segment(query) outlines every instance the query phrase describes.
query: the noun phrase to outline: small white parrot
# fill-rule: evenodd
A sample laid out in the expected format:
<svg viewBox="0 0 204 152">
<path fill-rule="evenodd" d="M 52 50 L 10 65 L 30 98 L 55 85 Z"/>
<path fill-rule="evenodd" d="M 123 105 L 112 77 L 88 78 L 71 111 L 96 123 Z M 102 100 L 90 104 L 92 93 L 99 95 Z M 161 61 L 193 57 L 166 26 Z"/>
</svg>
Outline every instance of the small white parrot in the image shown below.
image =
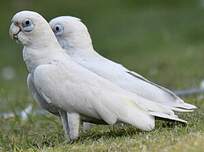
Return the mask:
<svg viewBox="0 0 204 152">
<path fill-rule="evenodd" d="M 87 28 L 81 21 L 80 19 L 75 17 L 69 16 L 60 16 L 62 17 L 57 17 L 51 20 L 49 23 L 57 38 L 59 43 L 60 43 L 61 47 L 65 49 L 67 54 L 76 62 L 82 66 L 102 77 L 116 84 L 122 88 L 126 90 L 134 93 L 145 98 L 158 103 L 172 107 L 175 111 L 184 112 L 193 111 L 193 109 L 196 109 L 196 106 L 186 103 L 180 98 L 171 91 L 163 87 L 148 80 L 142 76 L 134 72 L 129 70 L 120 64 L 114 62 L 105 58 L 96 52 L 93 47 L 91 38 Z"/>
<path fill-rule="evenodd" d="M 23 57 L 29 73 L 28 80 L 28 84 L 33 93 L 33 97 L 47 110 L 55 114 L 60 114 L 65 132 L 71 140 L 77 139 L 79 135 L 80 120 L 88 122 L 98 123 L 113 124 L 120 122 L 126 123 L 145 131 L 149 131 L 155 128 L 155 117 L 182 122 L 182 123 L 186 123 L 186 121 L 178 118 L 174 113 L 170 107 L 153 102 L 121 88 L 116 85 L 81 66 L 71 59 L 60 46 L 55 36 L 46 20 L 38 13 L 31 11 L 21 11 L 13 16 L 9 32 L 12 38 L 22 43 L 24 47 L 23 50 Z"/>
</svg>

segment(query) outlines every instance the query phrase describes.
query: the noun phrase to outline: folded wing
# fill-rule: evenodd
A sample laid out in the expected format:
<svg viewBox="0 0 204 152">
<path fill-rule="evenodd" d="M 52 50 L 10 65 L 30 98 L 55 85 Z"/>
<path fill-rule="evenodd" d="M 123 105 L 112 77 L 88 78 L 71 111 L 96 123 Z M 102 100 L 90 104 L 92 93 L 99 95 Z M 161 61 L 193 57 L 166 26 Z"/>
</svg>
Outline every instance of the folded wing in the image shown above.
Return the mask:
<svg viewBox="0 0 204 152">
<path fill-rule="evenodd" d="M 92 57 L 88 60 L 79 60 L 79 58 L 75 58 L 73 57 L 77 62 L 91 71 L 106 79 L 107 79 L 116 84 L 122 88 L 126 90 L 134 93 L 145 98 L 158 103 L 172 107 L 173 110 L 180 112 L 190 112 L 197 108 L 197 107 L 191 104 L 185 103 L 182 99 L 177 96 L 171 91 L 163 87 L 148 80 L 142 76 L 134 72 L 129 70 L 123 66 L 105 58 L 101 56 L 95 52 L 94 57 Z"/>
<path fill-rule="evenodd" d="M 33 74 L 34 78 L 34 84 L 39 93 L 46 98 L 48 102 L 66 111 L 79 113 L 80 115 L 92 118 L 105 120 L 104 121 L 109 124 L 113 124 L 119 121 L 131 124 L 136 127 L 143 130 L 150 130 L 154 128 L 155 121 L 153 116 L 147 113 L 147 111 L 139 107 L 133 102 L 131 98 L 125 96 L 117 93 L 109 91 L 114 88 L 109 82 L 101 78 L 94 74 L 90 73 L 86 69 L 81 69 L 80 73 L 78 70 L 69 69 L 63 65 L 42 65 L 36 68 Z M 79 74 L 83 74 L 82 78 Z"/>
</svg>

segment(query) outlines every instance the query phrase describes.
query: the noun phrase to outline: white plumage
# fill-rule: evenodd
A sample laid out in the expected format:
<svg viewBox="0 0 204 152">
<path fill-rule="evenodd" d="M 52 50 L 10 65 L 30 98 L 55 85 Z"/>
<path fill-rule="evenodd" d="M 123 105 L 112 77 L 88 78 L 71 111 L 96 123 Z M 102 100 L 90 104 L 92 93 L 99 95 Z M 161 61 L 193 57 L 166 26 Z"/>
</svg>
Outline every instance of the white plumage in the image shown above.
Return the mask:
<svg viewBox="0 0 204 152">
<path fill-rule="evenodd" d="M 169 90 L 150 81 L 146 79 L 142 76 L 134 72 L 129 70 L 120 64 L 114 62 L 105 58 L 96 52 L 93 47 L 91 38 L 87 29 L 85 25 L 78 18 L 69 16 L 63 16 L 52 19 L 49 23 L 53 30 L 58 40 L 62 47 L 63 47 L 73 60 L 89 70 L 110 81 L 127 90 L 152 101 L 166 105 L 171 107 L 176 111 L 184 112 L 185 111 L 191 111 L 197 107 L 193 105 L 186 103 L 172 92 Z"/>
<path fill-rule="evenodd" d="M 122 89 L 116 85 L 81 66 L 73 61 L 60 46 L 57 41 L 54 34 L 46 21 L 42 16 L 35 12 L 29 11 L 23 11 L 18 13 L 13 17 L 10 29 L 10 35 L 15 39 L 21 42 L 24 46 L 23 53 L 23 57 L 29 72 L 28 81 L 28 85 L 34 97 L 40 104 L 45 109 L 55 114 L 59 114 L 61 116 L 65 132 L 68 133 L 70 138 L 74 139 L 78 137 L 79 119 L 96 123 L 100 122 L 110 124 L 114 124 L 118 122 L 122 122 L 130 124 L 142 130 L 152 130 L 155 126 L 155 116 L 171 120 L 185 122 L 187 121 L 182 120 L 177 117 L 169 106 L 162 105 Z"/>
</svg>

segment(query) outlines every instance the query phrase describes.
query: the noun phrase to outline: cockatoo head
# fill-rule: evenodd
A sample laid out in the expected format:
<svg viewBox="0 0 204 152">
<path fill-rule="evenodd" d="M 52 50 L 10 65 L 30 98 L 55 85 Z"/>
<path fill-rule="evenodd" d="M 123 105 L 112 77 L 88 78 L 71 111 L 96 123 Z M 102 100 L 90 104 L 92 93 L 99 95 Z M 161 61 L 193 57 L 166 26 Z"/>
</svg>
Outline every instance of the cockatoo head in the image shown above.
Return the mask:
<svg viewBox="0 0 204 152">
<path fill-rule="evenodd" d="M 14 15 L 14 16 L 11 21 L 12 22 L 10 27 L 9 32 L 10 36 L 14 39 L 21 42 L 24 46 L 29 46 L 36 47 L 34 46 L 42 47 L 47 45 L 53 41 L 51 40 L 56 40 L 56 39 L 49 25 L 45 19 L 39 14 L 35 12 L 31 11 L 21 11 Z"/>
<path fill-rule="evenodd" d="M 82 23 L 80 19 L 75 17 L 69 16 L 60 16 L 62 17 L 57 17 L 51 20 L 49 23 L 56 37 L 62 48 L 67 49 L 73 48 L 76 49 L 86 49 L 91 47 L 92 49 L 92 42 L 87 27 Z"/>
</svg>

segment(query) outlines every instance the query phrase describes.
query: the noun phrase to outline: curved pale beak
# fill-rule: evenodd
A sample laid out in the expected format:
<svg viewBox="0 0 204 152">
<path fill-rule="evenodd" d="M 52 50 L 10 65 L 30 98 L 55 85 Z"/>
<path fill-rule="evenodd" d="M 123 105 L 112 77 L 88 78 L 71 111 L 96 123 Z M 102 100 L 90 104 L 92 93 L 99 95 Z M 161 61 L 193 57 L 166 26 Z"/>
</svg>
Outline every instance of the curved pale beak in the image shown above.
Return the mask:
<svg viewBox="0 0 204 152">
<path fill-rule="evenodd" d="M 18 35 L 21 31 L 21 28 L 13 23 L 12 23 L 9 29 L 9 34 L 12 39 L 18 40 Z"/>
</svg>

